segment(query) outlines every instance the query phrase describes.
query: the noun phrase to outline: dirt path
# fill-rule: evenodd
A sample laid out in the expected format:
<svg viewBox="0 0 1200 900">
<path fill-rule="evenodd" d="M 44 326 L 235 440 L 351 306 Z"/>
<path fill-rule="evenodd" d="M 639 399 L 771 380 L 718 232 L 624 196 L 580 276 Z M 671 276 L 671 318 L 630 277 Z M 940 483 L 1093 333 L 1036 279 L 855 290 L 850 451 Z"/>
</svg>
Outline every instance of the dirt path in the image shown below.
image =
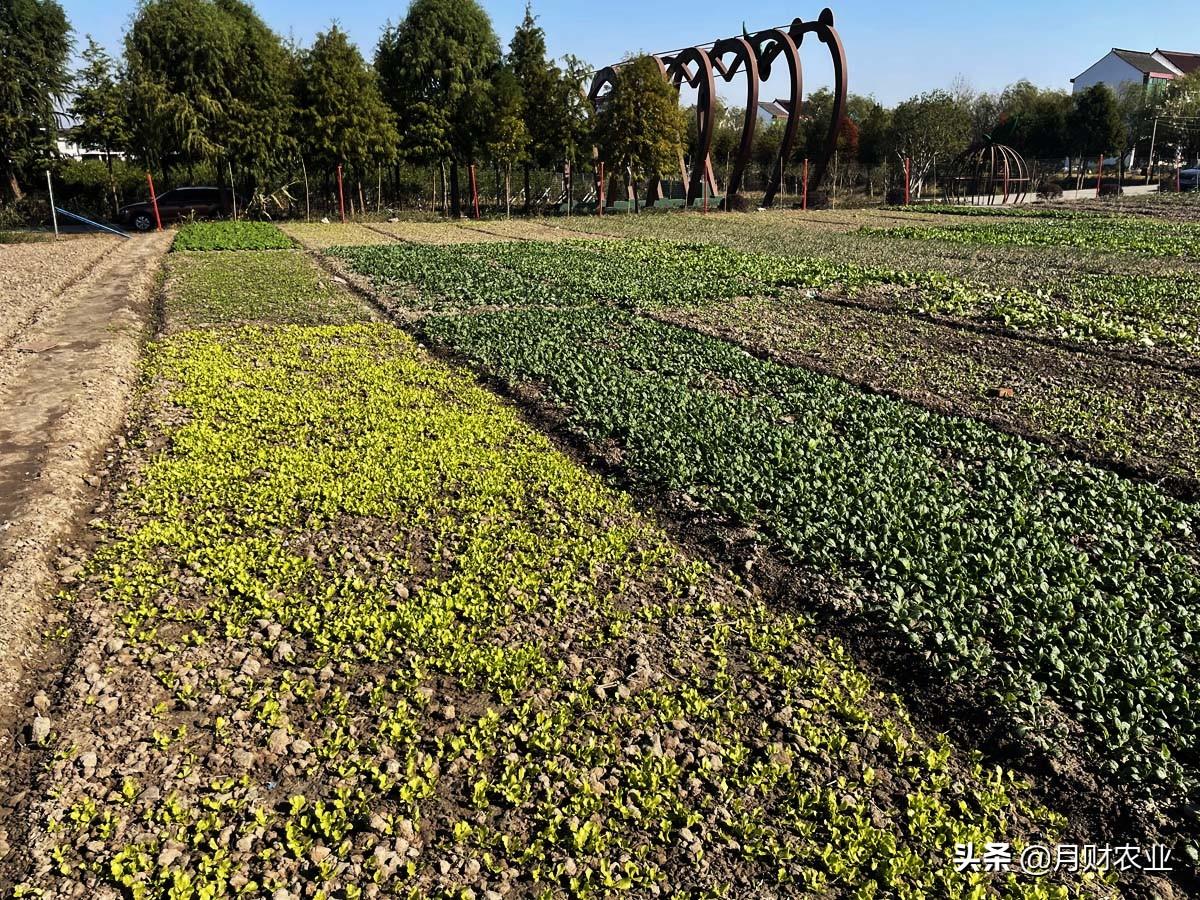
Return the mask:
<svg viewBox="0 0 1200 900">
<path fill-rule="evenodd" d="M 99 480 L 94 473 L 121 422 L 136 380 L 139 349 L 151 317 L 152 299 L 159 263 L 170 242 L 169 233 L 129 240 L 102 257 L 91 271 L 61 292 L 48 295 L 45 304 L 0 353 L 0 724 L 21 728 L 30 723 L 24 709 L 23 685 L 27 674 L 40 664 L 43 635 L 51 612 L 50 593 L 63 573 L 69 577 L 76 562 L 60 550 L 95 495 Z"/>
</svg>

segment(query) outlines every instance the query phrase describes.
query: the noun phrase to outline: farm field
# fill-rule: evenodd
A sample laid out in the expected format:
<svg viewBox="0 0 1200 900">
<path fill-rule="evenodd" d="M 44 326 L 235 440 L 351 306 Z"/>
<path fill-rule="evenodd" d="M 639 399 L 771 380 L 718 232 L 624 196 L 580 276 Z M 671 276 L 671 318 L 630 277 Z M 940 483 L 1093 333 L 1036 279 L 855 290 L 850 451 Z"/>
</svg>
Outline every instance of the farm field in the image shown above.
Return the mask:
<svg viewBox="0 0 1200 900">
<path fill-rule="evenodd" d="M 982 335 L 902 315 L 881 316 L 877 311 L 830 303 L 795 292 L 778 298 L 746 298 L 655 310 L 656 318 L 729 340 L 774 359 L 818 371 L 940 411 L 980 419 L 1008 432 L 1025 435 L 1102 464 L 1128 467 L 1154 480 L 1166 478 L 1185 496 L 1200 496 L 1200 387 L 1193 376 L 1123 361 L 1093 357 L 995 335 Z"/>
<path fill-rule="evenodd" d="M 1007 215 L 999 217 L 1003 221 L 961 224 L 900 226 L 884 229 L 888 236 L 962 244 L 1074 246 L 1096 252 L 1134 253 L 1195 259 L 1200 248 L 1200 223 L 1165 221 L 1140 217 L 1073 216 L 1045 215 Z M 866 235 L 877 234 L 878 230 L 865 227 L 860 233 Z"/>
<path fill-rule="evenodd" d="M 535 382 L 567 410 L 568 422 L 598 444 L 614 441 L 631 476 L 646 487 L 760 532 L 803 566 L 868 593 L 860 612 L 881 619 L 947 677 L 990 686 L 987 696 L 1020 723 L 1017 729 L 1049 750 L 1073 746 L 1127 783 L 1180 799 L 1197 780 L 1196 723 L 1187 687 L 1198 674 L 1187 647 L 1200 611 L 1200 562 L 1195 555 L 1200 506 L 1179 503 L 1152 489 L 1056 456 L 972 422 L 940 416 L 885 398 L 867 396 L 832 379 L 754 359 L 727 343 L 613 310 L 534 311 L 427 320 L 421 330 L 509 382 Z"/>
<path fill-rule="evenodd" d="M 17 896 L 280 896 L 302 884 L 317 897 L 609 896 L 613 891 L 676 897 L 778 895 L 1110 896 L 1115 875 L 1073 874 L 1027 879 L 952 870 L 954 842 L 1051 841 L 1071 833 L 1071 823 L 1043 806 L 1017 777 L 914 726 L 900 701 L 875 689 L 839 641 L 822 637 L 804 613 L 770 604 L 758 588 L 688 554 L 626 496 L 585 471 L 468 374 L 432 359 L 404 334 L 343 296 L 313 303 L 324 276 L 293 252 L 232 250 L 214 254 L 173 253 L 166 299 L 167 334 L 149 348 L 138 424 L 73 603 L 81 641 L 76 664 L 51 708 L 43 779 L 5 826 L 28 862 Z M 235 293 L 221 270 L 248 273 Z M 594 309 L 568 315 L 626 315 Z"/>
<path fill-rule="evenodd" d="M 750 217 L 633 215 L 563 220 L 562 227 L 591 234 L 600 230 L 615 236 L 713 243 L 746 251 L 806 259 L 811 265 L 840 266 L 870 274 L 852 297 L 862 305 L 1084 346 L 1117 351 L 1185 367 L 1197 365 L 1196 353 L 1200 343 L 1200 274 L 1190 262 L 1163 257 L 1116 256 L 1063 248 L 991 247 L 905 239 L 895 236 L 896 219 L 905 213 L 767 213 Z M 861 226 L 841 233 L 827 230 L 818 217 L 814 228 L 807 217 L 851 216 Z M 860 232 L 881 216 L 886 216 L 888 228 Z"/>
<path fill-rule="evenodd" d="M 118 239 L 105 237 L 93 238 L 88 237 L 58 243 L 43 241 L 4 245 L 0 257 L 0 348 L 7 349 L 19 332 L 44 313 L 54 299 L 104 257 L 118 247 Z"/>
<path fill-rule="evenodd" d="M 1195 547 L 1198 507 L 1172 498 L 1174 489 L 1194 498 L 1195 378 L 1182 372 L 970 331 L 900 314 L 913 300 L 882 313 L 855 293 L 884 283 L 878 269 L 801 257 L 711 256 L 742 280 L 724 297 L 719 276 L 673 298 L 613 268 L 610 288 L 559 290 L 575 277 L 574 253 L 596 254 L 594 246 L 566 244 L 545 276 L 526 265 L 550 251 L 539 242 L 525 242 L 487 257 L 504 271 L 467 305 L 471 315 L 425 317 L 415 326 L 424 337 L 469 359 L 485 373 L 560 408 L 567 432 L 579 435 L 605 465 L 618 465 L 642 495 L 664 497 L 676 515 L 711 519 L 769 544 L 802 569 L 851 587 L 856 617 L 901 636 L 949 682 L 976 686 L 1011 717 L 1023 738 L 1155 802 L 1159 821 L 1195 834 L 1182 808 L 1198 774 L 1190 696 L 1200 572 Z M 424 291 L 414 309 L 436 312 L 442 263 L 430 255 L 421 266 L 379 277 L 388 248 L 373 260 L 375 287 L 401 304 Z M 610 259 L 656 248 L 664 255 L 647 279 L 663 278 L 678 253 L 710 254 L 712 245 L 667 246 L 642 239 L 603 248 Z M 940 414 L 970 414 L 1009 432 L 1027 433 L 1102 464 L 1098 468 L 977 423 Z M 1144 476 L 1171 476 L 1167 492 L 1105 470 L 1104 465 L 1134 461 Z M 846 381 L 917 401 L 923 408 L 846 388 Z M 943 276 L 929 279 L 947 292 L 960 286 Z M 436 248 L 450 260 L 475 250 Z M 888 288 L 911 289 L 903 271 Z M 333 250 L 353 265 L 356 252 Z M 1000 386 L 1012 395 L 985 396 Z M 841 382 L 805 370 L 835 373 Z"/>
</svg>

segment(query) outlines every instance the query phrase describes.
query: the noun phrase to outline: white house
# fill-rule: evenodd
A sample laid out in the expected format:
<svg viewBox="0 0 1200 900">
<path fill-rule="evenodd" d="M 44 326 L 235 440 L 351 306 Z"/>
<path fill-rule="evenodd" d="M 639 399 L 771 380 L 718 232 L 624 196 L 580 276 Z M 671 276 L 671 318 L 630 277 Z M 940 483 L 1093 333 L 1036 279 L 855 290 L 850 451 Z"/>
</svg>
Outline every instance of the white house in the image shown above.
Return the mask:
<svg viewBox="0 0 1200 900">
<path fill-rule="evenodd" d="M 1157 90 L 1174 80 L 1200 68 L 1200 54 L 1160 50 L 1147 52 L 1113 48 L 1109 53 L 1077 76 L 1072 81 L 1074 93 L 1079 93 L 1098 84 L 1106 84 L 1117 93 L 1130 84 L 1141 85 L 1150 90 Z"/>
<path fill-rule="evenodd" d="M 789 116 L 788 110 L 780 100 L 758 102 L 758 118 L 760 123 L 767 125 L 776 122 L 786 122 Z"/>
</svg>

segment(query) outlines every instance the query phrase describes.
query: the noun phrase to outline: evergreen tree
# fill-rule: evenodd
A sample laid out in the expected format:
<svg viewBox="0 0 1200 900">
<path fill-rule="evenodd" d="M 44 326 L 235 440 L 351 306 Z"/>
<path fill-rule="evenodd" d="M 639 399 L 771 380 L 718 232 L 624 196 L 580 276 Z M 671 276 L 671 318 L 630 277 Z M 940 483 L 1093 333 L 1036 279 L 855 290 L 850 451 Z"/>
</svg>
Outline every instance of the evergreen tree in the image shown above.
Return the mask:
<svg viewBox="0 0 1200 900">
<path fill-rule="evenodd" d="M 289 57 L 281 42 L 243 0 L 149 0 L 142 5 L 126 38 L 126 64 L 129 87 L 130 146 L 152 167 L 164 168 L 170 164 L 225 160 L 251 174 L 264 174 L 279 167 L 294 155 L 289 126 L 292 115 Z"/>
<path fill-rule="evenodd" d="M 557 86 L 562 73 L 546 58 L 545 31 L 537 25 L 531 6 L 527 3 L 523 20 L 516 30 L 510 43 L 507 64 L 519 85 L 523 101 L 522 121 L 530 144 L 529 150 L 524 159 L 525 212 L 529 213 L 531 200 L 530 172 L 532 165 L 549 166 L 562 159 L 564 154 L 561 123 L 562 115 L 558 107 Z"/>
<path fill-rule="evenodd" d="M 54 0 L 3 0 L 0 4 L 0 176 L 6 193 L 14 199 L 22 198 L 21 180 L 29 176 L 32 166 L 56 153 L 57 120 L 56 106 L 71 85 L 67 65 L 72 44 L 70 26 L 62 7 Z"/>
<path fill-rule="evenodd" d="M 300 112 L 297 120 L 299 141 L 310 157 L 328 174 L 340 163 L 355 167 L 362 173 L 371 165 L 389 162 L 395 158 L 399 139 L 394 117 L 382 97 L 377 77 L 344 32 L 334 25 L 329 31 L 318 35 L 312 47 L 301 55 L 299 80 L 296 93 Z"/>
<path fill-rule="evenodd" d="M 498 72 L 493 87 L 494 116 L 488 148 L 489 154 L 504 170 L 504 179 L 506 216 L 511 217 L 511 171 L 514 164 L 526 161 L 529 157 L 530 137 L 526 126 L 525 105 L 519 81 L 512 69 L 505 67 Z M 526 210 L 529 204 L 528 174 L 526 180 Z"/>
<path fill-rule="evenodd" d="M 1111 152 L 1124 146 L 1126 130 L 1121 118 L 1117 97 L 1107 85 L 1097 84 L 1074 96 L 1074 105 L 1067 118 L 1067 134 L 1072 150 L 1078 155 L 1085 157 Z"/>
<path fill-rule="evenodd" d="M 406 124 L 414 122 L 423 140 L 417 149 L 421 156 L 430 157 L 448 147 L 451 166 L 451 213 L 457 217 L 461 212 L 459 194 L 458 163 L 470 161 L 487 138 L 488 125 L 492 120 L 489 104 L 491 80 L 500 64 L 500 47 L 489 18 L 475 0 L 414 0 L 401 24 L 386 28 L 378 45 L 375 60 L 387 102 Z"/>
<path fill-rule="evenodd" d="M 614 86 L 608 95 L 596 120 L 595 142 L 601 158 L 624 175 L 626 188 L 645 177 L 666 174 L 676 165 L 683 148 L 685 126 L 675 90 L 663 77 L 656 60 L 648 56 L 641 56 L 621 65 Z"/>
</svg>

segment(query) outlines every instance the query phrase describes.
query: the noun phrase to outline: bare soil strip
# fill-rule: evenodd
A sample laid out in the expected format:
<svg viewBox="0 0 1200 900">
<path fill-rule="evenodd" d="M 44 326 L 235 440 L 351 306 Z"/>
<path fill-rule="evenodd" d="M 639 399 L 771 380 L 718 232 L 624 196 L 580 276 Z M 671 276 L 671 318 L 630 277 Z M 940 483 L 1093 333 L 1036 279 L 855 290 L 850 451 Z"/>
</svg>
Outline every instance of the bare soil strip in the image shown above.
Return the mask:
<svg viewBox="0 0 1200 900">
<path fill-rule="evenodd" d="M 9 350 L 18 336 L 38 320 L 52 314 L 57 308 L 66 290 L 117 249 L 121 241 L 114 237 L 88 237 L 0 246 L 0 351 Z"/>
<path fill-rule="evenodd" d="M 75 562 L 57 552 L 92 497 L 100 481 L 92 472 L 121 424 L 137 377 L 137 360 L 150 317 L 158 263 L 171 241 L 169 233 L 122 242 L 92 271 L 68 290 L 52 296 L 30 326 L 12 336 L 12 342 L 31 351 L 7 354 L 0 364 L 0 722 L 20 728 L 27 724 L 16 718 L 22 685 L 28 672 L 39 665 L 41 636 L 49 608 L 48 596 L 62 573 L 69 577 Z"/>
</svg>

